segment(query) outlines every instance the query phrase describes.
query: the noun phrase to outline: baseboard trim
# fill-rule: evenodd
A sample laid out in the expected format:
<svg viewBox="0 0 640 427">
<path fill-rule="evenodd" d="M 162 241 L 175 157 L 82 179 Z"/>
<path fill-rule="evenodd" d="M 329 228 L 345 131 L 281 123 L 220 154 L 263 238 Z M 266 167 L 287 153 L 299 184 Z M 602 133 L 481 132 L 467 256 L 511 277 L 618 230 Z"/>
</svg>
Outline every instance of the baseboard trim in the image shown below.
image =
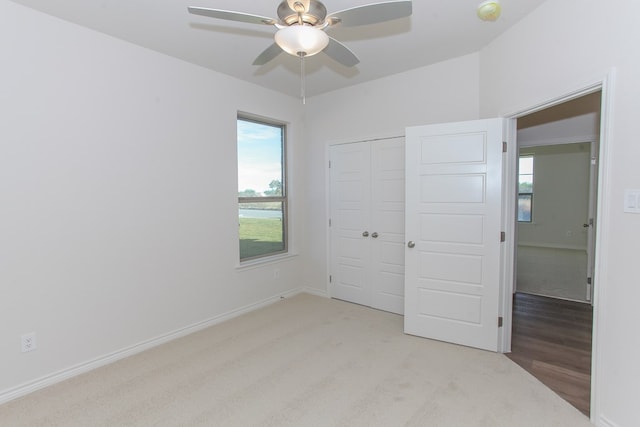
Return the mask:
<svg viewBox="0 0 640 427">
<path fill-rule="evenodd" d="M 586 247 L 571 245 L 554 244 L 548 243 L 523 242 L 522 242 L 518 242 L 517 245 L 519 247 L 530 247 L 544 249 L 557 249 L 577 251 L 582 251 L 586 252 L 587 248 Z"/>
<path fill-rule="evenodd" d="M 602 427 L 618 427 L 618 425 L 609 420 L 604 416 L 600 416 L 598 425 Z"/>
<path fill-rule="evenodd" d="M 301 293 L 310 293 L 315 295 L 322 296 L 314 289 L 306 287 L 300 287 L 216 316 L 173 331 L 105 355 L 53 373 L 15 387 L 0 392 L 0 404 L 2 404 L 63 381 L 144 351 L 168 342 L 196 332 L 269 305 L 282 299 L 294 296 Z"/>
<path fill-rule="evenodd" d="M 325 290 L 321 290 L 316 288 L 308 287 L 309 286 L 302 288 L 302 292 L 321 297 L 328 298 L 330 298 L 328 294 Z"/>
</svg>

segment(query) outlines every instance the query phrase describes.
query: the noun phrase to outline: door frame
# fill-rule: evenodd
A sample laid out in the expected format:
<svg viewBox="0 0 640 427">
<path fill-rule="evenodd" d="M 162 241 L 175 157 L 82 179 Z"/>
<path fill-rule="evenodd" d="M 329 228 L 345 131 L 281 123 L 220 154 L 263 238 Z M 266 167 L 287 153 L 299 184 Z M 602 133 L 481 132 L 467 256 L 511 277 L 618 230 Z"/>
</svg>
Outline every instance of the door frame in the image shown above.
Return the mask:
<svg viewBox="0 0 640 427">
<path fill-rule="evenodd" d="M 502 313 L 504 324 L 499 341 L 503 352 L 511 352 L 512 316 L 513 302 L 512 297 L 515 281 L 515 256 L 517 237 L 516 219 L 517 209 L 516 179 L 518 154 L 516 134 L 518 118 L 594 92 L 601 91 L 599 150 L 596 214 L 598 225 L 595 231 L 595 256 L 593 280 L 595 285 L 592 290 L 593 298 L 592 354 L 591 383 L 591 421 L 595 423 L 600 412 L 598 390 L 600 382 L 600 369 L 603 340 L 601 336 L 606 314 L 603 309 L 605 305 L 607 286 L 603 278 L 607 276 L 608 255 L 609 239 L 610 210 L 613 205 L 611 186 L 611 153 L 613 148 L 612 127 L 612 110 L 614 103 L 614 91 L 616 76 L 614 68 L 603 76 L 579 87 L 569 90 L 558 96 L 504 115 L 508 119 L 506 133 L 508 147 L 505 168 L 503 219 L 507 238 L 502 260 L 503 264 L 504 291 L 502 295 Z"/>
<path fill-rule="evenodd" d="M 593 307 L 595 281 L 594 272 L 595 261 L 596 235 L 600 219 L 597 216 L 597 207 L 599 174 L 599 165 L 600 159 L 599 157 L 600 141 L 591 141 L 589 183 L 589 199 L 587 223 L 589 226 L 588 232 L 587 267 L 587 274 L 591 281 L 587 284 L 588 288 L 587 300 Z M 594 167 L 593 162 L 596 162 Z"/>
</svg>

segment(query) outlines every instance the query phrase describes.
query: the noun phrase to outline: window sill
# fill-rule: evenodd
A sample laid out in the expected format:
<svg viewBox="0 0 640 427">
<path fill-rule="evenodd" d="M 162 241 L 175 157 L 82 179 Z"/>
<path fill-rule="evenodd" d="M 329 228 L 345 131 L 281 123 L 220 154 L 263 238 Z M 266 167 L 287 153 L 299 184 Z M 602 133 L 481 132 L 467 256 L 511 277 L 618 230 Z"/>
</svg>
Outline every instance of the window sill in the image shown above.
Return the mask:
<svg viewBox="0 0 640 427">
<path fill-rule="evenodd" d="M 269 265 L 274 264 L 297 257 L 299 255 L 296 253 L 286 253 L 267 257 L 259 259 L 242 262 L 236 265 L 236 271 L 242 271 L 249 270 Z"/>
</svg>

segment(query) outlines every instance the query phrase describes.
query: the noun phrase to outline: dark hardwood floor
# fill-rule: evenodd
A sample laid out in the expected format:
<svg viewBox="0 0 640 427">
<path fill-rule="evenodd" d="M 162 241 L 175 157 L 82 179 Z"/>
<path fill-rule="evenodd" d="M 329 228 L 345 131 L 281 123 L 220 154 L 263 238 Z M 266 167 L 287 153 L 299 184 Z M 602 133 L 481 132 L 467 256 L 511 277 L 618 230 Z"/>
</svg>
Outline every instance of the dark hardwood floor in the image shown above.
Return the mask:
<svg viewBox="0 0 640 427">
<path fill-rule="evenodd" d="M 562 300 L 520 293 L 515 293 L 514 298 L 513 313 L 512 352 L 507 356 L 589 417 L 590 405 L 591 353 L 592 325 L 592 308 L 590 304 Z"/>
</svg>

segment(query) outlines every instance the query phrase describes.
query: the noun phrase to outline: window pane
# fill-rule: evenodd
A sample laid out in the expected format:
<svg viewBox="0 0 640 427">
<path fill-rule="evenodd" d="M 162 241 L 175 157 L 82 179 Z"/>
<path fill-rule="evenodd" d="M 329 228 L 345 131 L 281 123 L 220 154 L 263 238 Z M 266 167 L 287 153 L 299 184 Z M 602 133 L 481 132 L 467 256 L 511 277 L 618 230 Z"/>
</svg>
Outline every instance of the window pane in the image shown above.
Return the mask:
<svg viewBox="0 0 640 427">
<path fill-rule="evenodd" d="M 279 126 L 238 119 L 237 124 L 238 150 L 238 192 L 240 197 L 283 196 L 283 127 Z"/>
<path fill-rule="evenodd" d="M 249 203 L 239 203 L 239 224 L 240 246 L 240 260 L 262 256 L 269 254 L 281 252 L 286 249 L 284 238 L 285 234 L 285 206 L 284 202 L 253 202 Z"/>
<path fill-rule="evenodd" d="M 519 157 L 519 174 L 524 175 L 524 174 L 529 175 L 533 175 L 533 157 L 531 156 L 527 156 L 523 157 Z"/>
<path fill-rule="evenodd" d="M 519 157 L 519 169 L 518 190 L 519 194 L 518 199 L 518 222 L 532 222 L 532 202 L 534 178 L 534 169 L 533 165 L 534 157 L 530 155 Z"/>
<path fill-rule="evenodd" d="M 519 178 L 519 188 L 518 192 L 521 193 L 532 193 L 533 191 L 533 176 L 531 175 L 520 175 Z"/>
<path fill-rule="evenodd" d="M 518 197 L 518 221 L 523 222 L 531 222 L 532 218 L 531 212 L 532 202 L 532 194 L 520 194 Z"/>
</svg>

